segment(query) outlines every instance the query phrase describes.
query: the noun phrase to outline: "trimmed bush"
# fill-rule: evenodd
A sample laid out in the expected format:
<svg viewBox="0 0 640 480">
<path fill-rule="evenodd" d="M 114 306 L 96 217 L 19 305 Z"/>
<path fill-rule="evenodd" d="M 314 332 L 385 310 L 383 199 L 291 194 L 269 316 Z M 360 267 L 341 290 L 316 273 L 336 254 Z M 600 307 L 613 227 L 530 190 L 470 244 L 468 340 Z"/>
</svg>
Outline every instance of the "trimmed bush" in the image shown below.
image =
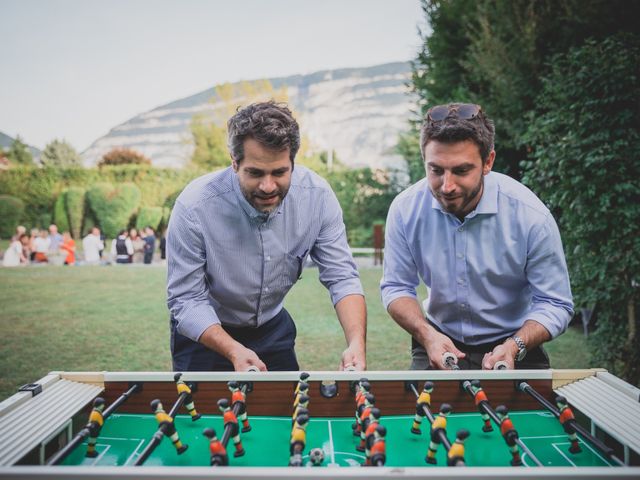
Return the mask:
<svg viewBox="0 0 640 480">
<path fill-rule="evenodd" d="M 144 228 L 151 226 L 156 232 L 163 217 L 163 211 L 162 207 L 142 207 L 139 211 L 137 216 L 136 227 L 139 231 Z"/>
<path fill-rule="evenodd" d="M 25 206 L 23 201 L 18 198 L 8 195 L 0 195 L 0 237 L 6 238 L 10 238 L 15 232 L 16 227 L 19 225 L 24 213 Z"/>
<path fill-rule="evenodd" d="M 74 239 L 79 239 L 80 237 L 85 208 L 85 190 L 79 187 L 72 187 L 67 190 L 66 197 L 66 209 L 70 232 Z"/>
<path fill-rule="evenodd" d="M 65 190 L 59 194 L 56 200 L 54 205 L 53 216 L 53 221 L 58 228 L 59 232 L 69 231 L 69 224 L 68 217 L 66 209 L 66 201 L 67 191 Z"/>
<path fill-rule="evenodd" d="M 128 227 L 131 217 L 138 207 L 141 197 L 140 189 L 135 185 L 131 183 L 125 183 L 121 184 L 116 187 L 110 183 L 99 183 L 92 186 L 87 192 L 87 196 L 91 210 L 92 210 L 99 225 L 107 238 L 115 238 L 120 230 Z"/>
</svg>

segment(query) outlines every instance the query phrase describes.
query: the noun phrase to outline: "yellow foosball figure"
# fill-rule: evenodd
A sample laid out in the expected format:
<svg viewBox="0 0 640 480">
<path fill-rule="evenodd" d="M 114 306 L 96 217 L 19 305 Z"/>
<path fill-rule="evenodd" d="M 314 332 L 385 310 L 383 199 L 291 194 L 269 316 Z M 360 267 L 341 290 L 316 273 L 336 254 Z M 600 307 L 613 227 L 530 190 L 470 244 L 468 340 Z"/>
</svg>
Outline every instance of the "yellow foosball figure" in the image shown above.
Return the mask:
<svg viewBox="0 0 640 480">
<path fill-rule="evenodd" d="M 447 466 L 465 466 L 464 454 L 465 454 L 464 442 L 469 436 L 469 431 L 465 429 L 460 429 L 457 433 L 455 442 L 451 446 L 447 454 Z"/>
<path fill-rule="evenodd" d="M 92 458 L 97 457 L 98 453 L 96 449 L 97 438 L 104 423 L 103 412 L 105 405 L 104 399 L 100 397 L 95 397 L 93 404 L 93 408 L 90 414 L 86 427 L 89 431 L 89 435 L 86 456 Z"/>
<path fill-rule="evenodd" d="M 151 402 L 151 409 L 154 413 L 157 421 L 165 436 L 170 438 L 178 454 L 182 454 L 188 449 L 188 445 L 182 443 L 180 439 L 174 424 L 173 418 L 166 413 L 160 400 L 156 399 Z"/>
<path fill-rule="evenodd" d="M 174 376 L 174 380 L 176 384 L 178 395 L 186 393 L 185 400 L 184 404 L 186 408 L 191 416 L 192 421 L 196 421 L 202 416 L 197 412 L 193 401 L 192 392 L 189 386 L 185 382 L 181 380 L 182 373 L 176 373 Z"/>
</svg>

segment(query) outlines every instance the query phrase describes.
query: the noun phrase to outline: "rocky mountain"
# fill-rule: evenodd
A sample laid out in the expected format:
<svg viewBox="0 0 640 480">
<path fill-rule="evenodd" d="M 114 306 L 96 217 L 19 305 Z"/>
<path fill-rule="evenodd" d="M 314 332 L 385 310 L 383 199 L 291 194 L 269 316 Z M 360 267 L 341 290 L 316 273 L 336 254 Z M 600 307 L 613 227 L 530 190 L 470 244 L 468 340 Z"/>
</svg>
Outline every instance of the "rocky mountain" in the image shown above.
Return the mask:
<svg viewBox="0 0 640 480">
<path fill-rule="evenodd" d="M 416 100 L 407 87 L 411 72 L 409 63 L 400 62 L 369 67 L 321 71 L 311 74 L 268 79 L 275 90 L 284 89 L 301 126 L 302 133 L 309 139 L 313 151 L 335 151 L 339 160 L 351 167 L 364 166 L 377 167 L 402 166 L 401 158 L 392 152 L 399 132 L 405 130 Z M 116 147 L 132 148 L 147 155 L 155 166 L 180 168 L 188 162 L 193 149 L 190 127 L 193 115 L 200 114 L 220 122 L 224 120 L 221 112 L 230 103 L 221 99 L 215 87 L 189 97 L 178 100 L 141 114 L 114 128 L 105 136 L 95 141 L 82 155 L 86 166 L 94 166 L 106 152 Z M 232 99 L 242 103 L 242 98 Z"/>
<path fill-rule="evenodd" d="M 15 139 L 8 135 L 0 131 L 0 148 L 7 150 L 11 147 Z M 31 153 L 35 159 L 39 158 L 41 151 L 34 147 L 27 145 Z"/>
</svg>

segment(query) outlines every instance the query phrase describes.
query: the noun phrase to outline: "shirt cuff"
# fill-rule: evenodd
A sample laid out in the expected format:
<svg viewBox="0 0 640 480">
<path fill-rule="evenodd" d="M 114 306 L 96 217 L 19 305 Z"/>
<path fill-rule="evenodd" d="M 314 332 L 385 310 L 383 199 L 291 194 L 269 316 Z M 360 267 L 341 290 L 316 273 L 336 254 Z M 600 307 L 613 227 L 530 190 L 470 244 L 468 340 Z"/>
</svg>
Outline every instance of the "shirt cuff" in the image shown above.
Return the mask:
<svg viewBox="0 0 640 480">
<path fill-rule="evenodd" d="M 332 302 L 334 306 L 343 298 L 349 295 L 356 294 L 364 296 L 363 289 L 359 277 L 354 277 L 352 278 L 344 279 L 332 285 L 329 289 L 330 294 Z"/>
<path fill-rule="evenodd" d="M 541 311 L 532 311 L 527 315 L 526 320 L 533 320 L 539 323 L 547 329 L 552 338 L 555 338 L 561 334 L 567 329 L 570 315 L 566 311 L 558 312 L 558 316 L 546 311 Z"/>
<path fill-rule="evenodd" d="M 399 298 L 405 297 L 414 298 L 417 302 L 417 294 L 415 291 L 401 290 L 390 290 L 392 291 L 383 290 L 381 293 L 382 301 L 386 312 L 390 304 L 395 300 Z"/>
<path fill-rule="evenodd" d="M 206 329 L 210 327 L 221 323 L 213 307 L 208 304 L 199 304 L 185 308 L 178 314 L 174 315 L 178 322 L 176 328 L 180 334 L 192 340 L 197 342 Z"/>
</svg>

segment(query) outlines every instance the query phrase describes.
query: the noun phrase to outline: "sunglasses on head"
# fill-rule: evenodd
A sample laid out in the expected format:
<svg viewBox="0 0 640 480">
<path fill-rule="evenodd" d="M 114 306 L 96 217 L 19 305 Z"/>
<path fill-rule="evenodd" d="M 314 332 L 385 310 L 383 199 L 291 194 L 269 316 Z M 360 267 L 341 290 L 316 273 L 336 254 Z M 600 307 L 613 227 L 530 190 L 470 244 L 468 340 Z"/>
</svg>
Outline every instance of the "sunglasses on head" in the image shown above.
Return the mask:
<svg viewBox="0 0 640 480">
<path fill-rule="evenodd" d="M 481 110 L 481 106 L 474 104 L 453 104 L 451 105 L 441 105 L 435 106 L 428 110 L 427 117 L 431 122 L 438 122 L 443 120 L 450 116 L 453 116 L 465 120 L 470 120 L 476 118 L 479 114 Z"/>
</svg>

